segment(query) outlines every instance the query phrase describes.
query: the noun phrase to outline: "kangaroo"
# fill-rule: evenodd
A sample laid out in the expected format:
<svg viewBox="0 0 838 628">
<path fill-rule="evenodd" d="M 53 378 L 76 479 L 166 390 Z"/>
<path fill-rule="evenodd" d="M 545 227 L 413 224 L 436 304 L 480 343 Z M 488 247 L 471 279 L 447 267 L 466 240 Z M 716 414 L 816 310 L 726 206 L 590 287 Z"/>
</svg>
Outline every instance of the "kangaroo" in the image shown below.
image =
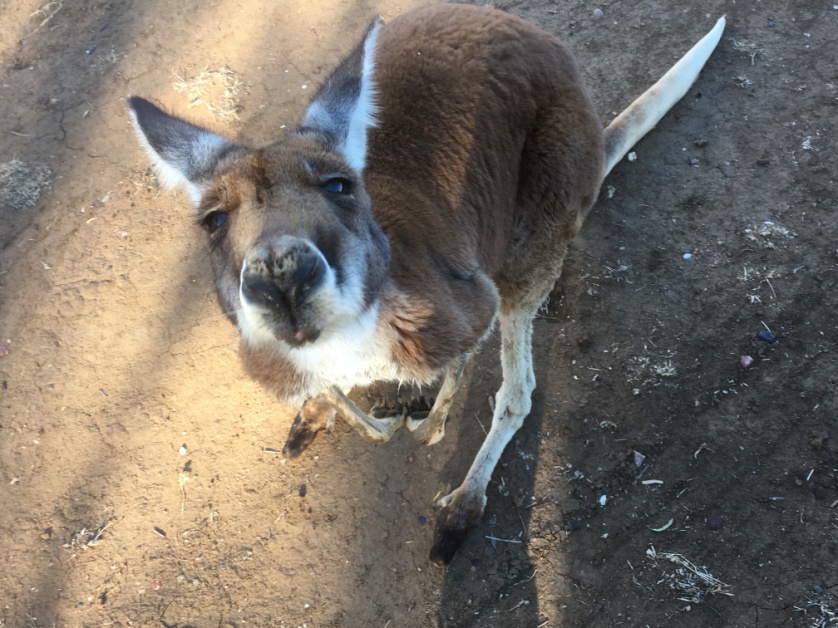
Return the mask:
<svg viewBox="0 0 838 628">
<path fill-rule="evenodd" d="M 500 328 L 503 380 L 496 396 L 491 428 L 461 486 L 439 500 L 430 560 L 446 566 L 484 512 L 487 486 L 501 454 L 530 411 L 535 382 L 531 353 L 532 320 L 559 276 L 567 248 L 594 203 L 604 177 L 625 154 L 685 94 L 721 38 L 724 18 L 650 89 L 603 129 L 570 52 L 554 37 L 517 17 L 492 9 L 443 4 L 413 10 L 384 25 L 376 18 L 356 47 L 319 87 L 297 127 L 264 148 L 245 147 L 167 113 L 140 97 L 129 97 L 128 104 L 139 139 L 154 163 L 162 186 L 185 186 L 205 230 L 220 304 L 241 333 L 241 358 L 246 371 L 280 399 L 299 408 L 284 451 L 292 458 L 339 415 L 370 441 L 385 442 L 404 424 L 421 444 L 439 442 L 466 363 L 496 325 Z M 345 395 L 351 388 L 386 379 L 428 385 L 443 380 L 433 406 L 382 408 L 364 413 Z"/>
</svg>

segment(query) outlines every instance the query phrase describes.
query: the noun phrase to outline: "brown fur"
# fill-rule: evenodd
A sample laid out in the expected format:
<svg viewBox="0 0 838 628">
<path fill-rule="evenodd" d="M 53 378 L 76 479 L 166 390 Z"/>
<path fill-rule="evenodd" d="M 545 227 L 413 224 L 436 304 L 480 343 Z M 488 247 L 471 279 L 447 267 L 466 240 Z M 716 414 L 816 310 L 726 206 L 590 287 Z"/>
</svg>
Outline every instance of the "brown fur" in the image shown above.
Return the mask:
<svg viewBox="0 0 838 628">
<path fill-rule="evenodd" d="M 670 83 L 660 83 L 621 119 L 629 122 L 610 131 L 608 154 L 603 130 L 571 54 L 557 39 L 515 16 L 484 8 L 443 4 L 414 10 L 379 28 L 375 20 L 364 39 L 319 88 L 299 128 L 263 149 L 248 149 L 168 116 L 143 99 L 130 99 L 140 135 L 152 154 L 175 168 L 162 173 L 187 185 L 208 228 L 220 300 L 244 333 L 241 354 L 247 372 L 283 400 L 302 405 L 289 435 L 285 453 L 297 456 L 320 429 L 330 425 L 336 410 L 371 441 L 384 442 L 405 422 L 418 440 L 429 445 L 442 438 L 449 407 L 467 359 L 499 319 L 504 378 L 495 405 L 492 427 L 463 484 L 441 500 L 431 560 L 445 565 L 482 514 L 488 482 L 502 452 L 530 410 L 535 381 L 531 355 L 532 319 L 558 277 L 567 248 L 594 202 L 607 166 L 637 133 L 630 121 L 664 114 L 657 97 Z M 353 385 L 383 378 L 429 383 L 446 374 L 437 403 L 420 417 L 405 419 L 404 410 L 379 422 L 361 412 L 344 394 Z M 693 61 L 712 51 L 713 43 L 679 66 L 680 90 L 701 67 Z M 371 80 L 377 95 L 373 108 L 368 97 Z M 375 108 L 376 125 L 365 122 Z"/>
<path fill-rule="evenodd" d="M 366 186 L 373 200 L 373 212 L 393 245 L 393 282 L 408 295 L 427 295 L 436 303 L 461 311 L 436 312 L 438 324 L 449 325 L 460 317 L 487 322 L 484 311 L 495 311 L 496 303 L 487 285 L 452 281 L 451 273 L 480 271 L 503 286 L 502 298 L 516 300 L 521 276 L 546 266 L 553 282 L 556 259 L 594 201 L 601 180 L 604 154 L 602 128 L 570 53 L 557 40 L 523 20 L 481 8 L 448 5 L 423 8 L 395 19 L 382 30 L 378 44 L 376 84 L 381 95 L 380 125 L 371 132 Z M 424 156 L 419 160 L 406 157 L 413 154 Z"/>
</svg>

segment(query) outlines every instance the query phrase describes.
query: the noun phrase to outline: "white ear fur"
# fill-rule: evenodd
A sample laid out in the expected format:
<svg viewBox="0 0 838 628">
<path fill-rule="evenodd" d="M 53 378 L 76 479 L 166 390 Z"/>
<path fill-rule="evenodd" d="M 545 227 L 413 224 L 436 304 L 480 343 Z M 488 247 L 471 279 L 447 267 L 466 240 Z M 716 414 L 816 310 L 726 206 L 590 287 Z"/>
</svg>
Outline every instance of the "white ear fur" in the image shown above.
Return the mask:
<svg viewBox="0 0 838 628">
<path fill-rule="evenodd" d="M 148 133 L 154 134 L 155 120 L 146 114 L 145 122 L 149 129 L 145 129 L 138 118 L 137 99 L 129 99 L 129 110 L 133 127 L 140 143 L 152 162 L 152 166 L 163 188 L 172 189 L 183 186 L 189 195 L 193 205 L 198 206 L 202 196 L 207 187 L 202 177 L 206 173 L 202 171 L 217 162 L 218 156 L 227 151 L 231 145 L 226 139 L 212 132 L 176 119 L 158 110 L 158 114 L 175 123 L 178 133 L 173 129 L 169 129 L 173 133 L 165 138 L 170 142 L 159 151 L 152 146 Z"/>
<path fill-rule="evenodd" d="M 379 24 L 376 17 L 365 38 L 325 81 L 310 104 L 302 121 L 302 126 L 322 133 L 333 142 L 331 148 L 342 155 L 351 167 L 360 173 L 365 167 L 368 129 L 376 125 L 375 117 L 378 110 L 375 102 L 376 94 L 374 85 L 375 53 Z"/>
<path fill-rule="evenodd" d="M 136 119 L 136 116 L 132 110 L 131 116 L 134 129 L 139 142 L 152 162 L 152 167 L 160 184 L 164 189 L 172 190 L 180 186 L 184 187 L 189 195 L 193 205 L 198 206 L 204 189 L 188 180 L 181 171 L 167 161 L 159 154 L 151 146 Z"/>
<path fill-rule="evenodd" d="M 380 24 L 377 22 L 366 38 L 364 45 L 364 54 L 361 78 L 360 94 L 351 115 L 346 138 L 342 145 L 338 148 L 351 167 L 359 172 L 363 170 L 366 161 L 368 129 L 375 126 L 377 122 L 375 117 L 378 111 L 374 82 L 375 60 L 375 51 Z"/>
</svg>

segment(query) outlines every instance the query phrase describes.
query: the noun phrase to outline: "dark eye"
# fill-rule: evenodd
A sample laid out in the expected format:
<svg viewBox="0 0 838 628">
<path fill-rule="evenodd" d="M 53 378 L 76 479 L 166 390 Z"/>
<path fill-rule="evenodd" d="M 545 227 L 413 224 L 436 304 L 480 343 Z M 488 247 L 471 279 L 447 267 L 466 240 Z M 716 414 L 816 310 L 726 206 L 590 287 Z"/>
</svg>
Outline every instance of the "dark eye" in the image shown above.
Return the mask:
<svg viewBox="0 0 838 628">
<path fill-rule="evenodd" d="M 322 184 L 322 188 L 325 192 L 335 194 L 347 194 L 351 193 L 351 183 L 348 179 L 340 177 L 337 177 L 328 179 Z"/>
<path fill-rule="evenodd" d="M 211 233 L 223 226 L 228 221 L 228 212 L 221 210 L 220 210 L 209 213 L 204 219 L 203 223 L 206 229 Z"/>
</svg>

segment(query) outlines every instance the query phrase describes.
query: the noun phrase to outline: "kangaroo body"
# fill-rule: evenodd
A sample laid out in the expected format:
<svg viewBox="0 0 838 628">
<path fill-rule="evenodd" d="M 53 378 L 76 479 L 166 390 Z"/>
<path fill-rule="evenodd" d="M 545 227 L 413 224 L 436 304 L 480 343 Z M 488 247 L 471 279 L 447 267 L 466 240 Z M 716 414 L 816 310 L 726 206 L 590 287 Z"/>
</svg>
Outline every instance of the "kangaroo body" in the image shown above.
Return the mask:
<svg viewBox="0 0 838 628">
<path fill-rule="evenodd" d="M 296 456 L 338 413 L 370 440 L 385 441 L 404 423 L 421 443 L 432 444 L 442 438 L 448 411 L 467 359 L 498 322 L 502 338 L 503 382 L 497 396 L 491 429 L 463 484 L 441 500 L 431 560 L 445 565 L 483 513 L 486 487 L 501 453 L 528 414 L 535 385 L 531 355 L 532 318 L 559 276 L 567 247 L 596 199 L 603 177 L 622 156 L 685 92 L 719 40 L 724 20 L 660 81 L 604 131 L 570 54 L 558 40 L 520 19 L 495 10 L 455 5 L 437 5 L 412 11 L 381 27 L 376 20 L 358 46 L 322 84 L 297 128 L 263 149 L 248 149 L 167 114 L 140 98 L 129 99 L 135 125 L 164 182 L 186 185 L 209 236 L 219 301 L 242 332 L 242 360 L 249 373 L 284 401 L 301 405 L 285 451 Z M 351 387 L 385 379 L 429 384 L 442 376 L 444 381 L 432 408 L 399 408 L 376 418 L 363 413 L 344 395 Z"/>
</svg>

